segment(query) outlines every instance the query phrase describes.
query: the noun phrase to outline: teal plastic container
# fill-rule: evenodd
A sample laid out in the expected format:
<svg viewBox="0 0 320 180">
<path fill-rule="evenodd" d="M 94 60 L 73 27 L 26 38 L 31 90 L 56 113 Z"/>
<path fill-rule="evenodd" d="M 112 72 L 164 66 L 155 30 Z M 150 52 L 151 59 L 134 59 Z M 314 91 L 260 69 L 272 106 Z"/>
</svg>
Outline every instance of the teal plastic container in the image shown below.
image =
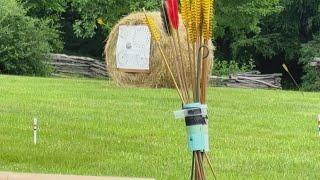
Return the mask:
<svg viewBox="0 0 320 180">
<path fill-rule="evenodd" d="M 188 120 L 187 116 L 186 119 L 186 123 L 188 143 L 188 148 L 191 152 L 196 151 L 208 152 L 209 150 L 209 145 L 208 128 L 207 119 L 205 119 L 205 123 L 198 123 L 190 125 L 189 126 L 187 122 Z M 187 104 L 183 106 L 183 109 L 191 109 L 200 108 L 203 106 L 199 103 L 190 103 L 192 104 Z M 200 118 L 200 116 L 196 117 L 199 118 Z"/>
</svg>

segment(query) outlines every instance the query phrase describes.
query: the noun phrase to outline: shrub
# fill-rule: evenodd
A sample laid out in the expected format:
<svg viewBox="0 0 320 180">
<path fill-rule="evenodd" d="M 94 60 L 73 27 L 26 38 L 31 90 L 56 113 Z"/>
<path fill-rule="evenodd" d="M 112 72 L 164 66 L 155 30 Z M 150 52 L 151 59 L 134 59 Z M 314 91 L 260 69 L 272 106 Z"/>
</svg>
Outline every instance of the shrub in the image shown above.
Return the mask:
<svg viewBox="0 0 320 180">
<path fill-rule="evenodd" d="M 245 64 L 241 65 L 235 61 L 233 60 L 229 61 L 223 60 L 219 60 L 219 59 L 214 62 L 213 73 L 213 75 L 222 76 L 227 76 L 231 74 L 241 73 L 242 72 L 246 72 L 250 71 L 254 69 L 255 65 L 254 65 L 252 60 L 249 61 L 249 64 Z"/>
<path fill-rule="evenodd" d="M 62 43 L 58 44 L 59 35 L 56 30 L 48 28 L 48 22 L 26 16 L 26 12 L 20 4 L 15 0 L 5 0 L 0 2 L 0 73 L 24 75 L 47 75 L 50 70 L 46 62 L 48 59 L 46 55 L 52 51 L 53 47 L 60 48 Z"/>
<path fill-rule="evenodd" d="M 310 62 L 315 58 L 313 57 L 320 57 L 320 34 L 316 36 L 315 36 L 313 40 L 303 45 L 301 50 L 301 54 L 300 63 L 303 65 L 304 75 L 302 79 L 303 80 L 302 87 L 304 90 L 311 91 L 320 91 L 320 71 L 315 69 L 315 68 L 310 66 Z"/>
</svg>

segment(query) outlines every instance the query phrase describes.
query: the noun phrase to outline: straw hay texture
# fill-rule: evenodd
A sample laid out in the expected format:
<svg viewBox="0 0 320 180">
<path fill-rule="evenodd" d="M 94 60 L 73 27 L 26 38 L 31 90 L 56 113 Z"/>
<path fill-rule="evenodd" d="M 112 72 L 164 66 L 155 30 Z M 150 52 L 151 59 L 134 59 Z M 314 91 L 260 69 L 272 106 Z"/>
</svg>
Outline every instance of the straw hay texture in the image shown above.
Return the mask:
<svg viewBox="0 0 320 180">
<path fill-rule="evenodd" d="M 156 43 L 151 41 L 150 60 L 150 65 L 149 63 L 150 71 L 148 72 L 144 72 L 130 73 L 117 70 L 116 61 L 116 51 L 119 28 L 119 26 L 124 25 L 145 25 L 145 15 L 142 13 L 134 13 L 125 17 L 118 22 L 111 31 L 108 38 L 105 48 L 105 61 L 106 59 L 108 73 L 117 85 L 122 86 L 132 86 L 160 88 L 165 87 L 174 87 L 174 84 L 166 67 L 162 57 Z M 171 45 L 171 39 L 165 32 L 163 28 L 160 12 L 148 12 L 147 14 L 153 17 L 159 29 L 161 36 L 160 42 L 166 56 L 168 60 L 174 75 L 176 76 L 174 69 L 173 62 L 175 59 L 173 48 Z M 188 52 L 186 38 L 186 31 L 181 22 L 180 24 L 180 34 L 182 37 L 182 53 L 184 57 L 184 64 L 189 70 L 188 56 Z M 210 42 L 210 47 L 211 51 L 209 59 L 213 60 L 213 46 Z M 210 68 L 210 74 L 212 68 Z"/>
</svg>

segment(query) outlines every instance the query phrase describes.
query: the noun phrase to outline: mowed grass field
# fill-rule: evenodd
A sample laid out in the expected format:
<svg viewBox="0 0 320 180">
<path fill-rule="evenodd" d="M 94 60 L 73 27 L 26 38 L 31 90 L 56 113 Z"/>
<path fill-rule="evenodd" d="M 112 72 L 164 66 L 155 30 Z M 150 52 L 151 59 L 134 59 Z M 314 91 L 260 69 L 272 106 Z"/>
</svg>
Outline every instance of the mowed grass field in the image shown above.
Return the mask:
<svg viewBox="0 0 320 180">
<path fill-rule="evenodd" d="M 188 179 L 190 175 L 191 155 L 186 148 L 186 134 L 184 122 L 173 119 L 173 111 L 181 107 L 178 96 L 174 90 L 164 89 L 120 88 L 105 80 L 38 78 L 30 77 L 0 76 L 0 171 L 73 174 L 80 175 L 96 175 L 140 177 L 153 177 L 157 179 Z M 303 97 L 300 92 L 242 89 L 210 88 L 208 93 L 209 107 L 210 154 L 218 179 L 320 179 L 320 138 L 317 134 L 316 114 L 320 114 L 320 93 L 305 93 Z M 39 144 L 32 145 L 32 118 L 36 116 L 39 120 Z M 208 169 L 207 174 L 209 179 L 213 179 Z"/>
</svg>

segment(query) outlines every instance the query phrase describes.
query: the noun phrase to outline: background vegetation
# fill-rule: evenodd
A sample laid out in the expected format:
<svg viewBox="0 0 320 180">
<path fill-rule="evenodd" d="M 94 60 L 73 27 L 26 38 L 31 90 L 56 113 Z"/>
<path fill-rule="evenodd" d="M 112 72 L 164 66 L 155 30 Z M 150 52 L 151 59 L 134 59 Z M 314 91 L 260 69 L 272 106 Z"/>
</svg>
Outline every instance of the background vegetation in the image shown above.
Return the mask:
<svg viewBox="0 0 320 180">
<path fill-rule="evenodd" d="M 3 73 L 18 74 L 41 75 L 45 75 L 50 71 L 45 62 L 48 58 L 45 56 L 50 52 L 62 48 L 62 43 L 59 39 L 59 33 L 57 29 L 48 28 L 49 21 L 34 18 L 26 16 L 26 12 L 21 5 L 14 0 L 6 0 L 0 2 L 0 72 Z"/>
<path fill-rule="evenodd" d="M 214 42 L 217 48 L 215 54 L 217 62 L 221 64 L 236 64 L 241 68 L 253 62 L 254 69 L 266 73 L 282 72 L 285 76 L 284 86 L 288 88 L 292 87 L 292 83 L 281 67 L 281 63 L 287 63 L 296 78 L 306 90 L 319 90 L 319 73 L 308 66 L 313 56 L 317 56 L 316 48 L 319 43 L 320 23 L 320 1 L 315 0 L 219 0 L 216 1 L 215 34 Z M 48 33 L 44 38 L 38 38 L 47 43 L 48 51 L 97 57 L 102 59 L 102 50 L 109 31 L 120 18 L 129 13 L 140 10 L 144 7 L 149 10 L 159 10 L 159 0 L 124 0 L 120 1 L 112 0 L 58 0 L 54 1 L 48 0 L 22 0 L 18 2 L 21 15 L 27 18 L 22 26 L 27 26 L 27 22 L 32 21 L 33 26 L 41 26 L 45 29 L 42 34 Z M 2 72 L 20 74 L 36 74 L 31 71 L 9 71 L 4 69 L 2 64 L 0 68 Z M 0 2 L 3 9 L 8 7 L 8 3 L 17 3 L 16 0 L 5 0 Z M 12 17 L 10 21 L 6 22 L 13 26 L 17 20 Z M 30 35 L 13 35 L 18 39 Z M 97 23 L 97 19 L 101 19 L 105 23 L 102 25 Z M 39 53 L 43 52 L 43 48 L 39 47 Z M 8 55 L 1 55 L 1 59 Z M 226 72 L 234 70 L 221 70 Z M 229 69 L 228 65 L 223 67 Z"/>
</svg>

